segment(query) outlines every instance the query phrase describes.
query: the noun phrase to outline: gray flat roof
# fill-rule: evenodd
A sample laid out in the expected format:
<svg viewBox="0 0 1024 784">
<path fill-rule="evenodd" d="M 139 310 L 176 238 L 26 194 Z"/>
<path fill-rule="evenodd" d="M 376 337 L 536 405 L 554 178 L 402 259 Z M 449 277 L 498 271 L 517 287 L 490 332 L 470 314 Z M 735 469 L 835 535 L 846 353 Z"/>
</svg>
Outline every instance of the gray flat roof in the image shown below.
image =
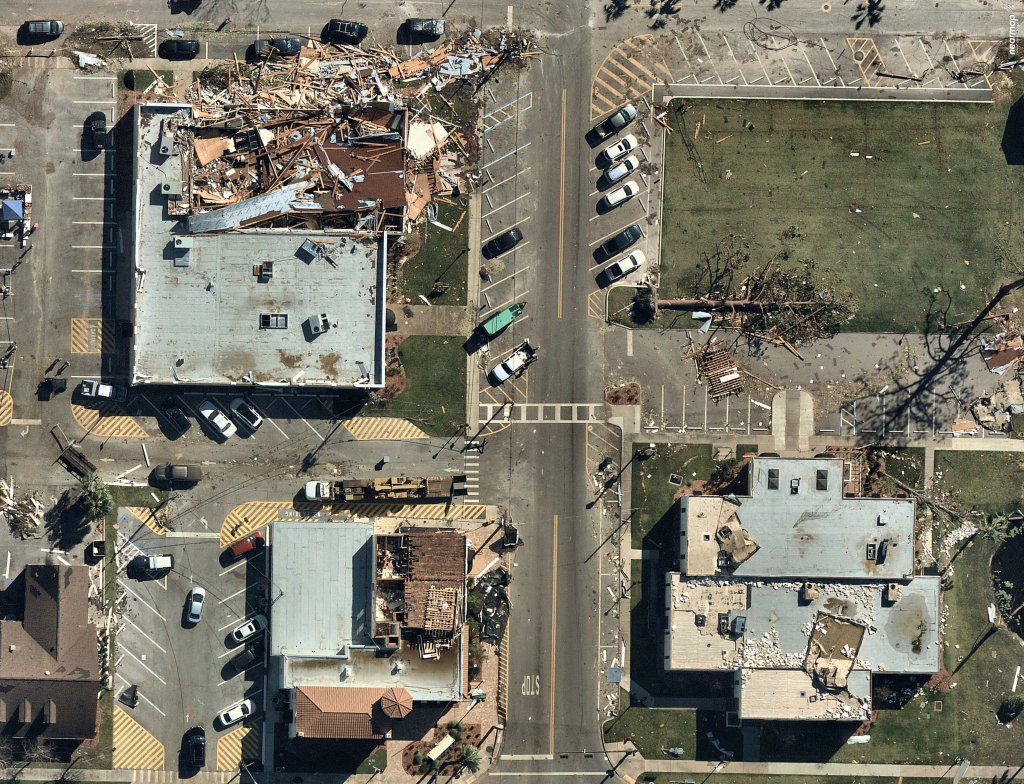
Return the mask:
<svg viewBox="0 0 1024 784">
<path fill-rule="evenodd" d="M 175 112 L 182 117 L 191 117 L 191 107 L 162 104 L 137 105 L 135 260 L 138 276 L 134 296 L 133 383 L 280 384 L 339 387 L 384 385 L 384 331 L 386 266 L 384 242 L 354 241 L 334 233 L 275 230 L 250 230 L 187 235 L 182 219 L 169 214 L 162 185 L 181 186 L 183 156 L 159 154 L 162 119 Z M 300 247 L 307 238 L 324 246 L 329 260 L 300 252 Z M 308 317 L 325 313 L 330 327 L 319 335 L 309 332 Z M 261 327 L 261 315 L 287 315 L 286 327 Z M 273 277 L 262 281 L 254 273 L 254 267 L 273 261 Z"/>
<path fill-rule="evenodd" d="M 846 498 L 843 494 L 844 462 L 840 459 L 823 458 L 807 459 L 754 458 L 749 466 L 750 496 L 739 498 L 734 517 L 757 546 L 757 551 L 732 571 L 738 577 L 783 577 L 855 579 L 899 579 L 913 575 L 915 503 L 909 499 Z M 713 548 L 715 558 L 719 548 L 714 536 L 702 524 L 711 512 L 706 508 L 712 501 L 692 497 L 681 504 L 682 550 L 688 563 L 711 563 L 702 551 Z M 883 542 L 887 543 L 883 562 L 876 559 Z M 867 558 L 869 547 L 877 553 L 874 559 Z"/>
<path fill-rule="evenodd" d="M 276 522 L 272 529 L 271 564 L 271 655 L 334 658 L 339 656 L 346 645 L 371 646 L 372 596 L 374 581 L 374 531 L 372 523 L 347 521 L 331 523 L 307 522 Z"/>
<path fill-rule="evenodd" d="M 741 647 L 740 661 L 743 668 L 801 667 L 807 651 L 812 626 L 819 612 L 848 618 L 867 628 L 857 658 L 857 669 L 895 673 L 933 673 L 939 669 L 939 577 L 919 577 L 901 585 L 902 595 L 894 604 L 883 603 L 884 586 L 880 584 L 835 583 L 817 584 L 822 596 L 809 602 L 800 601 L 798 583 L 771 583 L 750 586 L 744 640 L 749 643 Z"/>
</svg>

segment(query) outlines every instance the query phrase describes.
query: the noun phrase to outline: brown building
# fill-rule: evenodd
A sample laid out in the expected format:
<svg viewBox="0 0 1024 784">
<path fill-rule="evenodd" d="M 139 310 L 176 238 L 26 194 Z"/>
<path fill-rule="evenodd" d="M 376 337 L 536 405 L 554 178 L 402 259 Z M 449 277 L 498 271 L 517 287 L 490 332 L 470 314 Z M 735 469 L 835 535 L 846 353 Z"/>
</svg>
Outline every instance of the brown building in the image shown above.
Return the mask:
<svg viewBox="0 0 1024 784">
<path fill-rule="evenodd" d="M 92 738 L 96 735 L 98 716 L 98 693 L 100 686 L 96 628 L 88 619 L 89 569 L 83 566 L 31 565 L 23 573 L 24 593 L 20 620 L 0 620 L 0 734 L 20 738 L 35 737 L 51 740 L 72 740 Z"/>
</svg>

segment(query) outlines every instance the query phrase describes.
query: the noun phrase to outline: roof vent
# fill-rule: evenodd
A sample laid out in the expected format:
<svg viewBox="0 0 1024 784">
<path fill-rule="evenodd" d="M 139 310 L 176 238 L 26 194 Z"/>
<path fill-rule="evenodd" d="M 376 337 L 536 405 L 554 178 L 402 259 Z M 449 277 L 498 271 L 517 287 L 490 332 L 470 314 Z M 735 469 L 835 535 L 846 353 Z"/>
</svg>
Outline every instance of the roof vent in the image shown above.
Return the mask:
<svg viewBox="0 0 1024 784">
<path fill-rule="evenodd" d="M 166 181 L 162 183 L 161 190 L 162 194 L 169 196 L 180 197 L 182 194 L 182 185 L 180 180 L 175 180 L 171 181 Z"/>
</svg>

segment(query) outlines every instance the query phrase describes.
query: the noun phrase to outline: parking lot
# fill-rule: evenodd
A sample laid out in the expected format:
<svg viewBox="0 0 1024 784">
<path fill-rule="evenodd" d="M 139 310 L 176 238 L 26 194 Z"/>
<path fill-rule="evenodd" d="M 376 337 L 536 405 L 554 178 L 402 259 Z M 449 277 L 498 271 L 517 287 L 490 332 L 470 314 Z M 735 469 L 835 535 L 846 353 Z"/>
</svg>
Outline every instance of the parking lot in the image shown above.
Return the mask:
<svg viewBox="0 0 1024 784">
<path fill-rule="evenodd" d="M 240 762 L 259 760 L 264 710 L 264 647 L 258 639 L 252 650 L 258 652 L 257 660 L 239 672 L 231 662 L 245 647 L 229 639 L 233 628 L 266 607 L 268 586 L 266 550 L 235 562 L 225 558 L 216 533 L 159 537 L 141 518 L 125 510 L 118 519 L 118 598 L 125 608 L 118 634 L 116 669 L 117 714 L 115 718 L 114 763 L 117 768 L 179 769 L 179 750 L 184 732 L 194 726 L 204 726 L 207 734 L 207 769 L 236 770 Z M 132 579 L 125 570 L 132 557 L 167 553 L 175 558 L 171 572 L 153 579 Z M 252 699 L 257 709 L 251 721 L 225 728 L 214 725 L 215 714 L 243 699 Z M 206 589 L 206 600 L 200 623 L 193 626 L 184 620 L 185 597 L 194 585 Z M 138 702 L 131 708 L 132 687 L 137 687 Z"/>
</svg>

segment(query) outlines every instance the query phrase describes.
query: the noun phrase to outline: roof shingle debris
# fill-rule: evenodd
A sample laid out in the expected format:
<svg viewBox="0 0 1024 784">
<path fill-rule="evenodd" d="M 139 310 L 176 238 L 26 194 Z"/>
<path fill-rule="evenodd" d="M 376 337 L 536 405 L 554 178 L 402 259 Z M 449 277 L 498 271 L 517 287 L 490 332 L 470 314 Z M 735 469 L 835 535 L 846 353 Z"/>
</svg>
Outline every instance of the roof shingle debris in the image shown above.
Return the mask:
<svg viewBox="0 0 1024 784">
<path fill-rule="evenodd" d="M 354 229 L 375 233 L 387 228 L 402 230 L 406 220 L 417 220 L 433 197 L 471 188 L 466 151 L 471 147 L 464 130 L 452 122 L 432 115 L 426 96 L 463 80 L 481 85 L 503 62 L 518 61 L 535 52 L 532 41 L 518 32 L 496 33 L 494 46 L 486 46 L 475 33 L 466 33 L 431 51 L 402 62 L 395 53 L 378 47 L 324 46 L 311 40 L 296 59 L 263 59 L 253 68 L 244 68 L 237 62 L 195 82 L 186 95 L 193 107 L 194 119 L 168 119 L 163 133 L 186 159 L 180 198 L 170 206 L 171 214 L 185 216 L 208 215 L 200 224 L 205 231 L 259 226 L 313 229 Z M 260 200 L 254 209 L 227 211 L 251 200 Z"/>
</svg>

